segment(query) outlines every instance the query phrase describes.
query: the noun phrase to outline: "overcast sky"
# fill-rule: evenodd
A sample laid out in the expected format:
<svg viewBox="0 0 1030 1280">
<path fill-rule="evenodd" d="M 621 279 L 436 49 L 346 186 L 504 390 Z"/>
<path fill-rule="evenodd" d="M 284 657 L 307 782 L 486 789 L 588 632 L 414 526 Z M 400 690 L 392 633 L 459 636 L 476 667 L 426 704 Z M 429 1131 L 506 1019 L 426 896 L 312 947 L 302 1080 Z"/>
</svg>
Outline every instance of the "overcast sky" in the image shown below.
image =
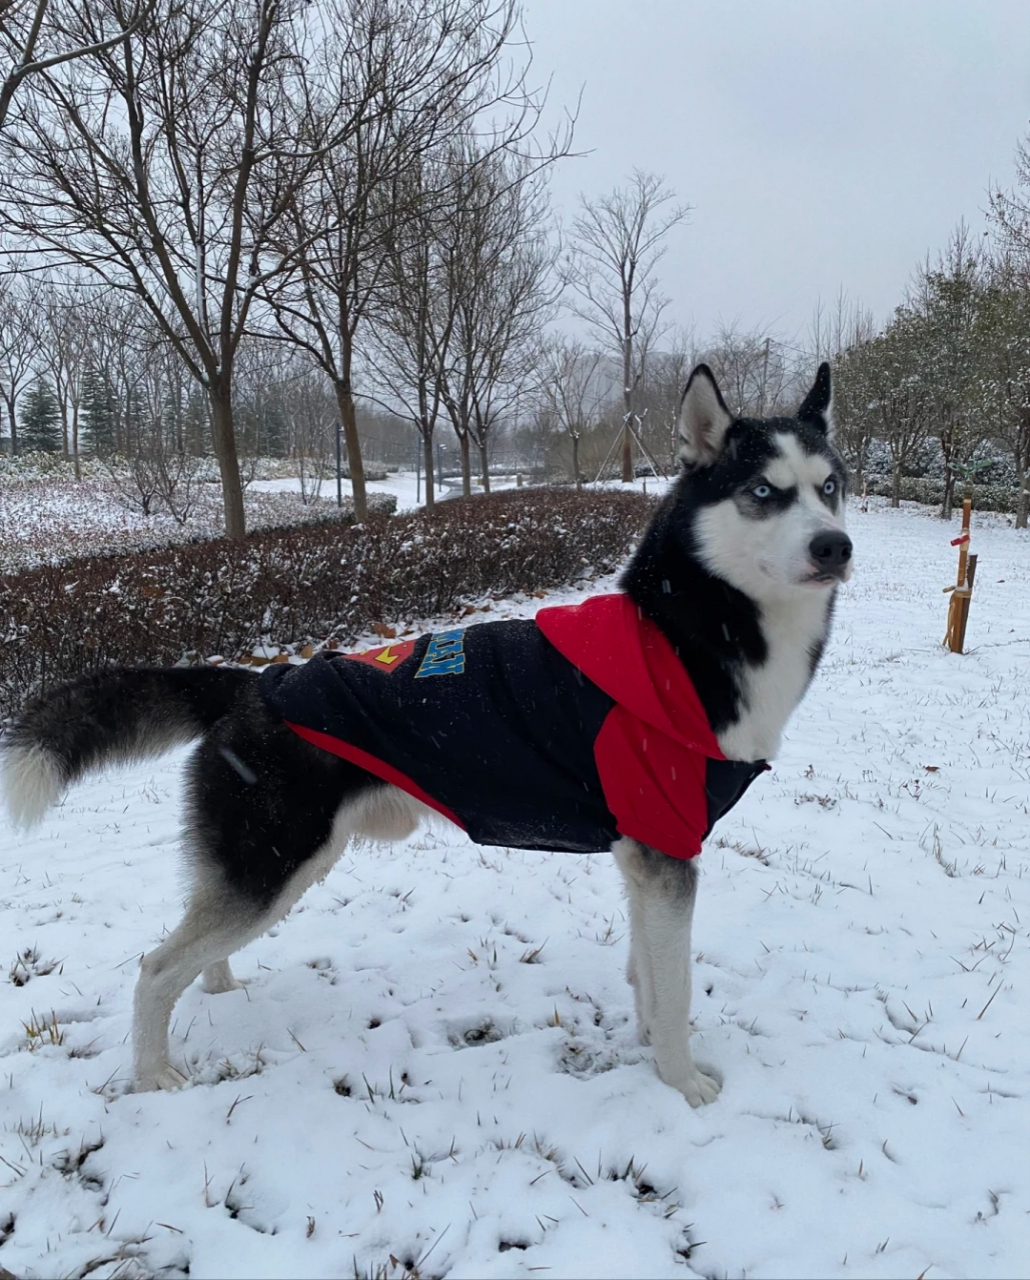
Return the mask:
<svg viewBox="0 0 1030 1280">
<path fill-rule="evenodd" d="M 1012 183 L 1014 145 L 1030 128 L 1030 4 L 1025 0 L 544 0 L 523 0 L 537 81 L 552 75 L 549 116 L 582 97 L 575 147 L 591 154 L 564 162 L 553 178 L 553 202 L 568 223 L 580 192 L 599 194 L 621 182 L 634 166 L 663 174 L 681 199 L 695 206 L 688 225 L 673 231 L 660 271 L 674 319 L 708 335 L 721 320 L 771 326 L 786 337 L 804 335 L 817 299 L 831 300 L 841 286 L 884 320 L 899 301 L 914 265 L 929 250 L 936 254 L 961 216 L 982 231 L 989 182 Z"/>
</svg>

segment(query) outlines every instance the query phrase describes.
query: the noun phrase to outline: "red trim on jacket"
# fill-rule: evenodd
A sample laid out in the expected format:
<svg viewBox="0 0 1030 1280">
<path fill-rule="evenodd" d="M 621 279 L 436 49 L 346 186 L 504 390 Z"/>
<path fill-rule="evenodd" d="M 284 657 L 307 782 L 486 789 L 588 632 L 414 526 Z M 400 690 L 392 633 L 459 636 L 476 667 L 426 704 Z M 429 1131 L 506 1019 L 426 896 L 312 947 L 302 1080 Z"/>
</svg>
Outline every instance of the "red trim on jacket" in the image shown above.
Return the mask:
<svg viewBox="0 0 1030 1280">
<path fill-rule="evenodd" d="M 692 682 L 669 641 L 625 593 L 594 597 L 579 605 L 545 608 L 535 616 L 539 629 L 558 650 L 616 702 L 595 741 L 594 754 L 606 800 L 621 832 L 675 857 L 690 858 L 699 854 L 708 823 L 705 783 L 707 759 L 725 760 Z"/>
<path fill-rule="evenodd" d="M 404 791 L 434 810 L 463 830 L 466 826 L 453 811 L 433 798 L 408 776 L 385 761 L 348 742 L 329 734 L 314 730 L 287 720 L 284 724 L 313 745 L 343 758 Z"/>
</svg>

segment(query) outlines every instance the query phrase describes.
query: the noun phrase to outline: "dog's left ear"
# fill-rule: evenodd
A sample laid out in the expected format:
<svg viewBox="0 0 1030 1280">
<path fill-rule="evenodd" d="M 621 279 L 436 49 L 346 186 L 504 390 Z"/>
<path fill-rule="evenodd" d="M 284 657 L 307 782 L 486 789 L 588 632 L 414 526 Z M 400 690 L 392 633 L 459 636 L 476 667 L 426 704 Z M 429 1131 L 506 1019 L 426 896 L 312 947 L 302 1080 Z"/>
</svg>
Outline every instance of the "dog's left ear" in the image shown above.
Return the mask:
<svg viewBox="0 0 1030 1280">
<path fill-rule="evenodd" d="M 823 362 L 818 369 L 815 381 L 796 414 L 797 418 L 816 427 L 825 432 L 828 437 L 832 437 L 834 429 L 832 413 L 832 390 L 830 366 L 827 362 Z"/>
</svg>

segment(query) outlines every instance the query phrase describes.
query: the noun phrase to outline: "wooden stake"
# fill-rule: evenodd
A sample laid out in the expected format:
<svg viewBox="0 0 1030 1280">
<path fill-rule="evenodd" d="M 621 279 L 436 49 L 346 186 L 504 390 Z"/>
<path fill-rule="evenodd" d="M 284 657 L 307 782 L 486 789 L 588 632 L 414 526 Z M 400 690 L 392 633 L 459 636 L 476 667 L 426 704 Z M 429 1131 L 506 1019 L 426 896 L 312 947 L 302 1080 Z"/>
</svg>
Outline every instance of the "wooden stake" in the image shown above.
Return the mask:
<svg viewBox="0 0 1030 1280">
<path fill-rule="evenodd" d="M 946 589 L 951 591 L 946 634 L 944 642 L 952 652 L 962 654 L 972 588 L 972 580 L 975 575 L 976 557 L 969 555 L 971 511 L 971 499 L 966 498 L 963 503 L 962 529 L 958 538 L 952 540 L 952 545 L 959 545 L 959 556 L 956 583 L 954 587 Z"/>
</svg>

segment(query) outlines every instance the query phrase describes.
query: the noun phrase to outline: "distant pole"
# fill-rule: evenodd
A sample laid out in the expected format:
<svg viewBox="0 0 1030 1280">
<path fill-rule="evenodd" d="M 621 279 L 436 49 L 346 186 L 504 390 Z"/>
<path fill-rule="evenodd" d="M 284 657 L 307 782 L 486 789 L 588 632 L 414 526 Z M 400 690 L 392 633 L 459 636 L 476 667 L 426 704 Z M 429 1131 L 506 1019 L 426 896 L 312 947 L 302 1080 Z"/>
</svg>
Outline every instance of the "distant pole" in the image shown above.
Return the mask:
<svg viewBox="0 0 1030 1280">
<path fill-rule="evenodd" d="M 416 432 L 415 446 L 416 478 L 416 505 L 420 503 L 421 481 L 421 440 Z"/>
<path fill-rule="evenodd" d="M 341 423 L 338 419 L 336 423 L 335 443 L 336 465 L 337 499 L 338 507 L 342 507 L 342 476 Z"/>
</svg>

